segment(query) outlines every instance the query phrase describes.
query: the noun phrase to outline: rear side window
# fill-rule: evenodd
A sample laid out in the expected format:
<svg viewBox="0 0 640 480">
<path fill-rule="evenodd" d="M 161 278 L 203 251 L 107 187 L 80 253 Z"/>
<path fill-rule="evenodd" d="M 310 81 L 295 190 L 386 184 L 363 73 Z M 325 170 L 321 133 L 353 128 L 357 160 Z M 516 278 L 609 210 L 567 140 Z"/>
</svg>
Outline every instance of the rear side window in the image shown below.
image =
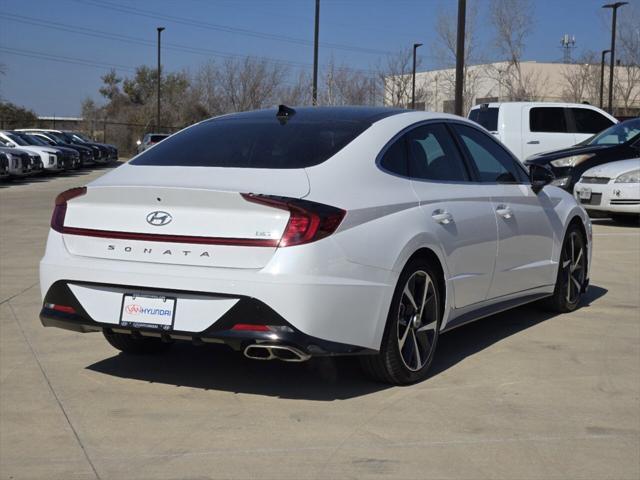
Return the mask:
<svg viewBox="0 0 640 480">
<path fill-rule="evenodd" d="M 412 178 L 441 181 L 451 181 L 456 182 L 469 181 L 469 176 L 463 161 L 449 133 L 443 124 L 429 124 L 416 128 L 407 134 L 407 142 L 409 157 L 409 173 Z"/>
<path fill-rule="evenodd" d="M 407 154 L 406 147 L 405 137 L 403 136 L 389 147 L 384 154 L 380 162 L 381 167 L 390 172 L 393 173 L 404 176 L 408 176 Z"/>
<path fill-rule="evenodd" d="M 492 107 L 490 108 L 478 108 L 470 111 L 469 115 L 469 119 L 477 123 L 482 126 L 488 130 L 493 132 L 498 130 L 498 115 L 499 109 L 496 107 Z"/>
<path fill-rule="evenodd" d="M 534 107 L 530 109 L 529 118 L 531 132 L 545 132 L 568 133 L 565 115 L 565 107 Z"/>
<path fill-rule="evenodd" d="M 614 123 L 603 115 L 596 111 L 584 108 L 570 108 L 570 113 L 573 118 L 575 126 L 575 133 L 593 134 L 598 133 L 610 127 Z"/>
<path fill-rule="evenodd" d="M 474 128 L 459 124 L 454 127 L 460 136 L 462 142 L 467 149 L 472 162 L 475 164 L 481 182 L 514 183 L 522 183 L 527 181 L 527 176 L 523 169 L 517 165 L 515 160 L 492 138 L 488 135 Z"/>
<path fill-rule="evenodd" d="M 159 142 L 163 140 L 169 136 L 167 135 L 151 135 L 149 139 L 150 142 L 155 142 L 153 143 Z"/>
<path fill-rule="evenodd" d="M 281 123 L 274 117 L 265 118 L 235 118 L 225 117 L 201 123 L 166 139 L 137 157 L 131 164 L 136 165 L 219 167 L 282 169 L 304 168 L 322 163 L 339 151 L 371 125 L 366 122 L 334 119 L 328 120 L 306 120 L 295 117 L 287 122 Z"/>
</svg>

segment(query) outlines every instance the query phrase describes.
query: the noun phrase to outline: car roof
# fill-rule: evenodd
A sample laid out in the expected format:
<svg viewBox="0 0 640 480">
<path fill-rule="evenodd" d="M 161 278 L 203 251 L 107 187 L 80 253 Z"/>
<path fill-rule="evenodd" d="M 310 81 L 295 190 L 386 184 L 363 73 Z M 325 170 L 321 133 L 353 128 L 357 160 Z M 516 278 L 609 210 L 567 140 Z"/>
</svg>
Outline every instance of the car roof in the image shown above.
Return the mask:
<svg viewBox="0 0 640 480">
<path fill-rule="evenodd" d="M 372 123 L 383 118 L 393 115 L 408 112 L 409 110 L 396 108 L 382 107 L 352 106 L 328 107 L 288 107 L 282 106 L 290 112 L 293 110 L 293 113 L 289 113 L 289 120 L 299 119 L 306 121 L 315 121 L 319 122 L 328 121 L 351 121 Z M 224 119 L 253 120 L 276 118 L 279 108 L 271 108 L 258 110 L 228 114 L 206 120 L 203 122 L 210 122 Z"/>
</svg>

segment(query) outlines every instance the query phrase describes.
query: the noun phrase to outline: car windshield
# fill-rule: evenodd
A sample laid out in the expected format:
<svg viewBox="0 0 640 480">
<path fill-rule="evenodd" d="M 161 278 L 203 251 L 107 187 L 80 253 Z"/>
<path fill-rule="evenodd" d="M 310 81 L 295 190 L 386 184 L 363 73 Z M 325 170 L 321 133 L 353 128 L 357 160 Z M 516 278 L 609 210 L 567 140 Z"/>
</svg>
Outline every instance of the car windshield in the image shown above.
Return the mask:
<svg viewBox="0 0 640 480">
<path fill-rule="evenodd" d="M 50 145 L 46 141 L 41 138 L 34 135 L 26 134 L 22 134 L 19 136 L 32 145 L 44 146 L 48 146 Z"/>
<path fill-rule="evenodd" d="M 8 138 L 14 143 L 20 146 L 28 146 L 29 144 L 24 140 L 17 135 L 11 133 L 5 132 L 4 131 L 4 135 Z"/>
<path fill-rule="evenodd" d="M 636 138 L 640 138 L 640 118 L 637 119 L 629 120 L 612 126 L 609 128 L 590 138 L 586 143 L 588 145 L 617 145 L 625 143 Z"/>
</svg>

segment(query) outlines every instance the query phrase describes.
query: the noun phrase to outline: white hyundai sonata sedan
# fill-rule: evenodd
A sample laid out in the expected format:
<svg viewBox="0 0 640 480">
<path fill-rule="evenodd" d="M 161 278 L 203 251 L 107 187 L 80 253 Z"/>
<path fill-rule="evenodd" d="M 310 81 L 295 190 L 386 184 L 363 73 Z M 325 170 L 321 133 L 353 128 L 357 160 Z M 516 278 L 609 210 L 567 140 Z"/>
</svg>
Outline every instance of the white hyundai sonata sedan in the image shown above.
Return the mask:
<svg viewBox="0 0 640 480">
<path fill-rule="evenodd" d="M 40 268 L 43 324 L 82 332 L 101 331 L 112 346 L 126 353 L 159 353 L 178 341 L 224 343 L 256 360 L 304 361 L 313 356 L 359 354 L 366 372 L 378 380 L 402 385 L 425 379 L 441 332 L 497 312 L 540 299 L 560 313 L 575 310 L 588 284 L 592 224 L 571 194 L 548 184 L 554 177 L 543 167 L 533 166 L 528 173 L 518 160 L 485 130 L 466 119 L 448 115 L 381 108 L 281 108 L 234 114 L 203 121 L 176 134 L 90 184 L 61 193 L 56 199 L 47 246 Z"/>
</svg>

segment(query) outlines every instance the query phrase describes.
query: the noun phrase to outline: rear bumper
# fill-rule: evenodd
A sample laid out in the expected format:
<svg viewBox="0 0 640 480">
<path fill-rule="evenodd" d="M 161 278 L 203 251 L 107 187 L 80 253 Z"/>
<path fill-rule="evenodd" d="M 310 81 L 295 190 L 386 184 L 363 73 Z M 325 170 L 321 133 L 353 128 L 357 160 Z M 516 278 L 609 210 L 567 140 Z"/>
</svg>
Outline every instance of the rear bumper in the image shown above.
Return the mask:
<svg viewBox="0 0 640 480">
<path fill-rule="evenodd" d="M 175 292 L 178 300 L 174 330 L 190 338 L 208 338 L 209 333 L 225 330 L 224 315 L 242 307 L 241 323 L 269 324 L 263 318 L 274 319 L 259 308 L 247 309 L 247 299 L 252 299 L 268 309 L 294 331 L 321 341 L 375 350 L 379 347 L 398 273 L 349 262 L 330 238 L 306 245 L 278 250 L 263 269 L 211 267 L 95 258 L 69 254 L 62 235 L 51 230 L 45 255 L 40 264 L 40 285 L 44 303 L 57 303 L 50 298 L 60 281 L 67 284 L 77 302 L 81 304 L 86 314 L 74 319 L 62 318 L 66 321 L 73 320 L 84 329 L 118 328 L 124 292 Z M 43 319 L 60 321 L 60 314 L 43 311 Z"/>
<path fill-rule="evenodd" d="M 305 334 L 297 329 L 266 304 L 254 298 L 246 297 L 231 297 L 224 295 L 204 294 L 196 292 L 172 291 L 125 286 L 82 283 L 61 280 L 53 284 L 45 296 L 40 316 L 41 323 L 46 327 L 55 327 L 83 333 L 105 330 L 136 335 L 161 337 L 168 341 L 174 340 L 191 342 L 195 344 L 210 343 L 223 343 L 239 351 L 253 344 L 280 345 L 294 347 L 311 356 L 371 354 L 373 350 L 354 345 L 328 341 Z M 209 299 L 227 298 L 235 303 L 213 324 L 199 332 L 174 329 L 163 331 L 152 328 L 121 326 L 116 318 L 114 323 L 101 322 L 92 318 L 73 292 L 70 286 L 86 288 L 95 288 L 117 292 L 133 292 L 146 295 L 160 294 L 165 295 L 169 294 L 178 298 L 187 296 L 191 299 L 200 299 L 205 302 Z M 269 331 L 232 330 L 236 324 L 253 325 L 269 325 L 273 329 Z M 76 313 L 65 313 L 50 308 L 50 304 L 61 305 L 72 308 Z"/>
</svg>

